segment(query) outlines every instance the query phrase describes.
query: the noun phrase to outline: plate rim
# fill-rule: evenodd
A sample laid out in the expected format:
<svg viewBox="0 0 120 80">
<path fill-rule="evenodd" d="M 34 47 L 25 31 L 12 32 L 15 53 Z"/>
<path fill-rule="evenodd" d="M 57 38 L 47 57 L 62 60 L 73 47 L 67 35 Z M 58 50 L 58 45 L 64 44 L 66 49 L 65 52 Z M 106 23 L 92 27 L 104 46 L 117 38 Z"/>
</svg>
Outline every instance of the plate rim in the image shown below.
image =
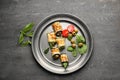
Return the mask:
<svg viewBox="0 0 120 80">
<path fill-rule="evenodd" d="M 40 66 L 46 70 L 53 73 L 58 74 L 69 74 L 75 72 L 85 66 L 86 64 L 89 60 L 93 52 L 94 47 L 93 36 L 91 31 L 86 23 L 82 20 L 76 16 L 72 14 L 68 13 L 57 13 L 55 14 L 49 15 L 41 20 L 36 26 L 33 33 L 32 42 L 32 53 L 34 57 L 37 62 L 37 64 L 38 62 Z M 37 58 L 37 56 L 35 54 L 34 47 L 33 46 L 35 33 L 37 30 L 40 24 L 43 24 L 41 23 L 48 19 L 54 16 L 58 16 L 59 15 L 65 15 L 70 16 L 75 18 L 79 21 L 82 22 L 83 25 L 85 25 L 89 32 L 88 32 L 90 36 L 91 42 L 90 40 L 91 45 L 90 48 L 91 46 L 89 53 L 87 58 L 86 56 L 86 58 L 82 64 L 81 63 L 81 67 L 78 67 L 80 68 L 73 70 L 75 71 L 70 72 L 60 73 L 54 72 L 48 69 L 47 69 L 42 65 L 41 64 Z"/>
</svg>

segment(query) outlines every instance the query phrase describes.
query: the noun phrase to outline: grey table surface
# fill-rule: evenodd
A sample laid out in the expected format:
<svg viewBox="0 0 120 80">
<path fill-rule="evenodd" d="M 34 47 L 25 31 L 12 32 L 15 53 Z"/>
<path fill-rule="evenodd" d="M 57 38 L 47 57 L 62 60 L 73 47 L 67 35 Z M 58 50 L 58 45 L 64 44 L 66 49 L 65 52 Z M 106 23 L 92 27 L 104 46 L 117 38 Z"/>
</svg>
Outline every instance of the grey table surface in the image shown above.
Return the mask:
<svg viewBox="0 0 120 80">
<path fill-rule="evenodd" d="M 120 80 L 120 0 L 0 0 L 0 80 L 52 80 Z M 31 48 L 30 46 L 24 47 L 20 47 L 17 43 L 20 30 L 28 23 L 30 22 L 34 22 L 35 26 L 47 16 L 51 15 L 56 13 L 69 13 L 75 15 L 85 22 L 87 24 L 91 31 L 93 35 L 94 39 L 94 52 L 87 64 L 81 69 L 71 74 L 67 75 L 59 75 L 53 74 L 43 69 L 35 60 L 32 53 Z"/>
</svg>

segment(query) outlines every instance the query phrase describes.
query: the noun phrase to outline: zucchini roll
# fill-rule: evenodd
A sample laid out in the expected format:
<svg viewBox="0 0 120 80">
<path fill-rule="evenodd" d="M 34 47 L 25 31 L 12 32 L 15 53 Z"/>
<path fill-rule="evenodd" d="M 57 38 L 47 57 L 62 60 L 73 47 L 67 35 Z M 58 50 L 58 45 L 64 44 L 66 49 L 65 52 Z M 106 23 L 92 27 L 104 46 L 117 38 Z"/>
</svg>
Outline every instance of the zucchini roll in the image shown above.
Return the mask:
<svg viewBox="0 0 120 80">
<path fill-rule="evenodd" d="M 58 59 L 60 57 L 60 53 L 59 48 L 52 48 L 51 51 L 53 59 Z"/>
<path fill-rule="evenodd" d="M 61 22 L 54 22 L 52 25 L 54 31 L 56 35 L 57 36 L 61 36 L 62 28 L 61 24 L 59 23 Z"/>
<path fill-rule="evenodd" d="M 61 54 L 60 59 L 62 66 L 66 69 L 69 63 L 68 60 L 68 56 L 65 54 Z"/>
<path fill-rule="evenodd" d="M 61 52 L 65 47 L 65 39 L 63 38 L 57 38 L 56 41 L 58 45 L 58 47 L 60 50 Z"/>
<path fill-rule="evenodd" d="M 48 41 L 50 48 L 54 47 L 56 43 L 56 36 L 54 32 L 49 33 L 47 34 L 48 38 Z"/>
</svg>

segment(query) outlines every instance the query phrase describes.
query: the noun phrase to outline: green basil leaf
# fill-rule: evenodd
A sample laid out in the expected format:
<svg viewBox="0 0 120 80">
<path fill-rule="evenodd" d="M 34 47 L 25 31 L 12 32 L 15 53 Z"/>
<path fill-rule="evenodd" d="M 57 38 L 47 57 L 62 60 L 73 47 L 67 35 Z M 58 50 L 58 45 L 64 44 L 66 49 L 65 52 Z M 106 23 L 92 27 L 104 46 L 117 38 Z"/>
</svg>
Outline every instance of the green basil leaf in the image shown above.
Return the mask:
<svg viewBox="0 0 120 80">
<path fill-rule="evenodd" d="M 81 55 L 86 53 L 87 49 L 87 45 L 86 44 L 82 44 L 84 45 L 80 48 L 78 48 L 78 51 Z"/>
<path fill-rule="evenodd" d="M 76 57 L 77 56 L 77 52 L 75 48 L 72 53 L 73 57 Z"/>
<path fill-rule="evenodd" d="M 63 62 L 62 64 L 65 69 L 67 68 L 68 64 L 68 62 Z"/>
<path fill-rule="evenodd" d="M 22 30 L 25 34 L 26 33 L 28 32 L 33 28 L 34 24 L 32 23 L 27 24 Z"/>
<path fill-rule="evenodd" d="M 72 46 L 68 46 L 67 51 L 72 52 L 74 50 Z"/>
<path fill-rule="evenodd" d="M 23 33 L 20 33 L 19 40 L 18 41 L 20 45 L 23 41 L 24 39 Z"/>
<path fill-rule="evenodd" d="M 25 36 L 30 37 L 34 36 L 33 35 L 33 31 L 30 32 L 25 34 Z"/>
<path fill-rule="evenodd" d="M 32 43 L 31 42 L 31 41 L 28 40 L 26 41 L 21 44 L 22 46 L 26 46 Z"/>
<path fill-rule="evenodd" d="M 46 55 L 49 51 L 49 48 L 48 48 L 44 50 L 44 52 Z"/>
<path fill-rule="evenodd" d="M 85 38 L 81 35 L 76 35 L 76 40 L 77 44 L 81 42 L 84 43 L 85 42 Z"/>
</svg>

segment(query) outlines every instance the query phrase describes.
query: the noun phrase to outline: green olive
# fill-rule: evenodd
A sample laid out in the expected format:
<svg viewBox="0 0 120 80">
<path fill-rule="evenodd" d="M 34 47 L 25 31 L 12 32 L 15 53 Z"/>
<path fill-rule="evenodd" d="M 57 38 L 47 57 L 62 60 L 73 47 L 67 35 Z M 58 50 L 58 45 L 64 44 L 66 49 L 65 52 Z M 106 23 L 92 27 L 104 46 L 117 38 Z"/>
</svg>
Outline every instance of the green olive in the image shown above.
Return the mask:
<svg viewBox="0 0 120 80">
<path fill-rule="evenodd" d="M 82 47 L 83 45 L 83 43 L 79 43 L 78 46 L 78 47 Z"/>
<path fill-rule="evenodd" d="M 72 47 L 75 48 L 76 48 L 76 44 L 72 44 Z"/>
<path fill-rule="evenodd" d="M 71 40 L 71 44 L 75 44 L 75 40 Z"/>
<path fill-rule="evenodd" d="M 78 29 L 75 29 L 75 32 L 78 33 Z"/>
<path fill-rule="evenodd" d="M 74 30 L 72 33 L 73 36 L 76 36 L 76 32 Z"/>
</svg>

